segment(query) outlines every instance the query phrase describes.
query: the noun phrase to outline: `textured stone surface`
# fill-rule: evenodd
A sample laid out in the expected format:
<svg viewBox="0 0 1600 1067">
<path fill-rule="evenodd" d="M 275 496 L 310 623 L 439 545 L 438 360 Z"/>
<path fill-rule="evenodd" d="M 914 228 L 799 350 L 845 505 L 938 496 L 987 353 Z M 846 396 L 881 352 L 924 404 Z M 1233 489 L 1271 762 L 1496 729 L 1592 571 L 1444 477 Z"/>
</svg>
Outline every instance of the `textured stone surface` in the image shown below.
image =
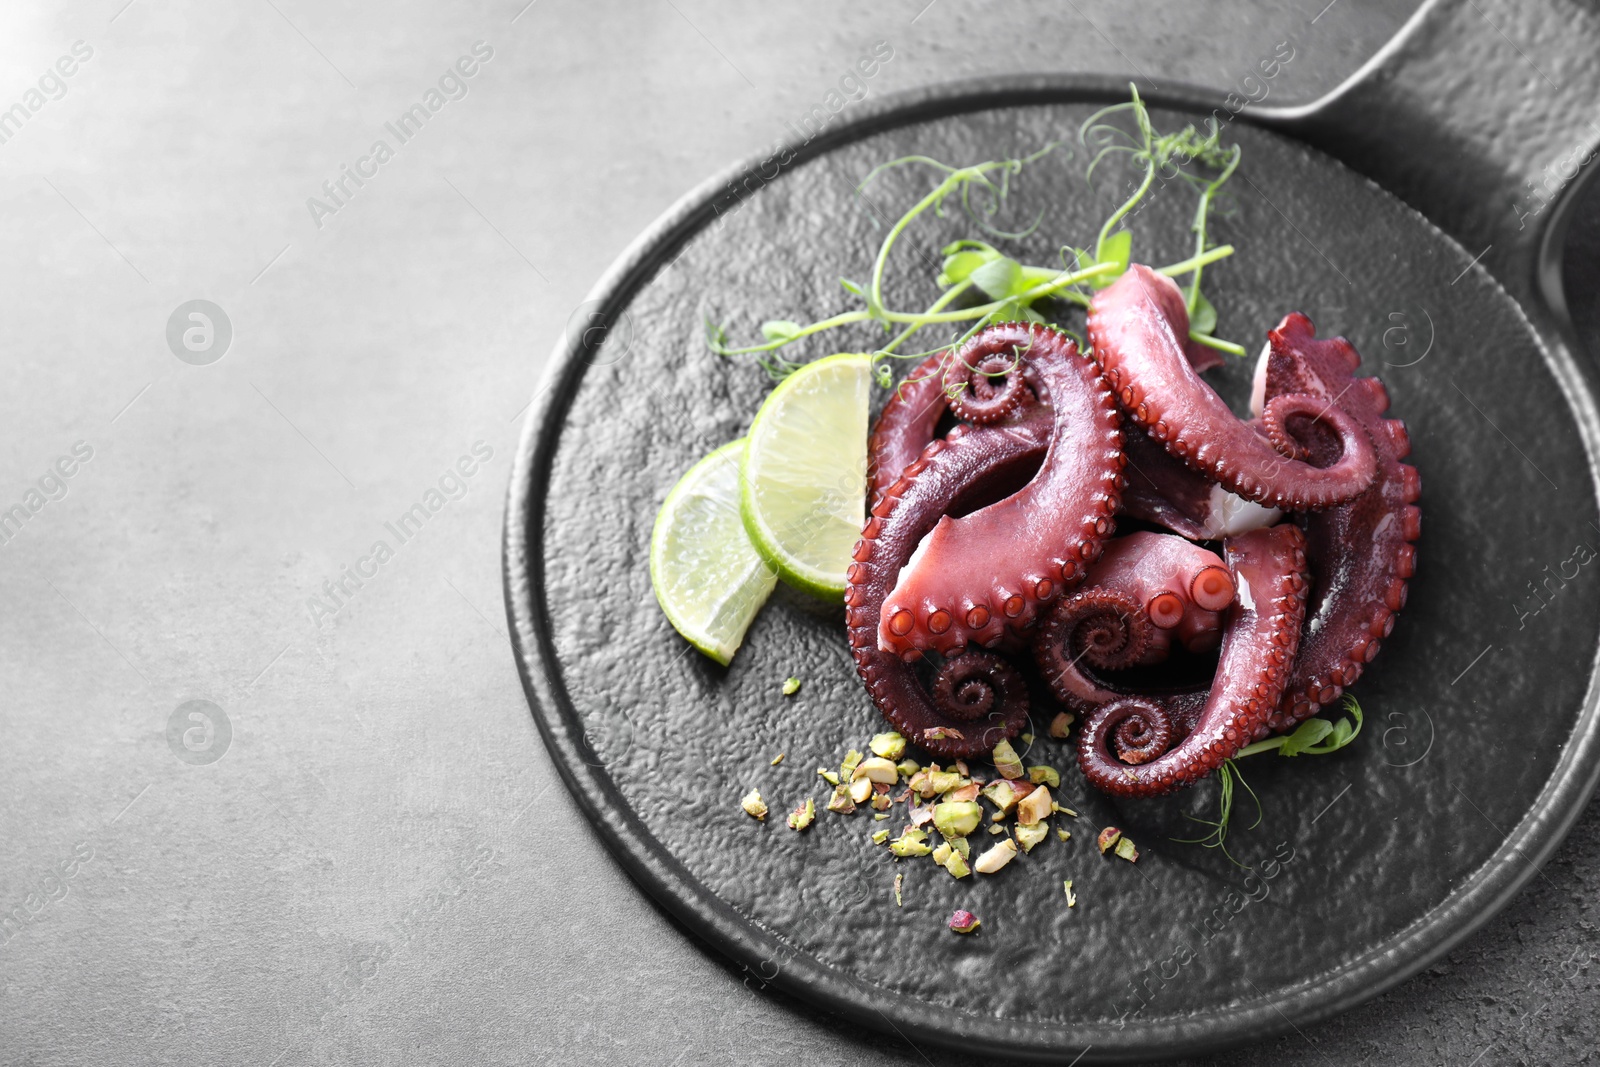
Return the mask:
<svg viewBox="0 0 1600 1067">
<path fill-rule="evenodd" d="M 1272 92 L 1307 100 L 1356 67 L 1403 19 L 1409 3 L 1259 4 L 1079 5 L 1020 17 L 1001 4 L 914 3 L 772 7 L 755 19 L 733 4 L 540 1 L 516 18 L 520 4 L 227 5 L 9 5 L 0 50 L 8 105 L 79 38 L 96 53 L 0 152 L 7 392 L 0 450 L 8 506 L 81 438 L 96 454 L 0 554 L 8 605 L 0 625 L 6 744 L 0 752 L 0 905 L 39 909 L 0 949 L 0 1062 L 721 1064 L 968 1062 L 962 1057 L 874 1035 L 757 988 L 652 906 L 609 859 L 561 787 L 526 712 L 501 623 L 497 532 L 516 419 L 548 351 L 592 282 L 640 229 L 697 181 L 782 136 L 877 39 L 897 47 L 871 94 L 975 74 L 1076 69 L 1229 86 L 1289 34 L 1303 47 Z M 1525 893 L 1437 968 L 1337 1020 L 1211 1063 L 1581 1063 L 1595 1044 L 1597 829 L 1592 810 Z M 451 102 L 319 231 L 304 205 L 479 38 L 496 48 L 463 99 Z M 163 336 L 172 309 L 197 296 L 224 306 L 236 330 L 230 352 L 207 369 L 178 363 Z M 191 697 L 223 706 L 234 730 L 227 755 L 210 766 L 181 763 L 166 740 L 170 716 Z M 405 546 L 385 530 L 480 439 L 495 455 Z M 1585 342 L 1599 353 L 1600 204 L 1588 205 L 1569 279 Z M 304 602 L 383 537 L 396 553 L 334 619 L 317 625 Z"/>
</svg>

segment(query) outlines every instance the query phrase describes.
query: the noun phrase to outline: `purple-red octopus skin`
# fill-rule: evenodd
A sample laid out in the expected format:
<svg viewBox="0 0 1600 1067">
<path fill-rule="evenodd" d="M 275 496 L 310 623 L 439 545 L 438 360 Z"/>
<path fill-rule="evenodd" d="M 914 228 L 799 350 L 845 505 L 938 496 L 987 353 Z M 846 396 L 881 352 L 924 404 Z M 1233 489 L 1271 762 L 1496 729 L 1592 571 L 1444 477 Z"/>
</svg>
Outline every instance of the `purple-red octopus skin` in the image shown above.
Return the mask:
<svg viewBox="0 0 1600 1067">
<path fill-rule="evenodd" d="M 1266 403 L 1260 429 L 1238 418 L 1216 392 L 1197 375 L 1185 351 L 1189 323 L 1183 295 L 1174 282 L 1142 265 L 1133 265 L 1117 282 L 1095 295 L 1089 310 L 1087 327 L 1092 353 L 1126 413 L 1171 453 L 1242 498 L 1275 508 L 1300 511 L 1326 508 L 1349 501 L 1372 484 L 1376 465 L 1373 441 L 1355 419 L 1325 398 L 1305 393 L 1282 393 Z M 1303 451 L 1283 427 L 1286 420 L 1307 418 L 1332 428 L 1341 444 L 1338 456 L 1326 466 L 1318 467 L 1297 457 Z"/>
<path fill-rule="evenodd" d="M 1163 661 L 1186 618 L 1196 616 L 1195 632 L 1218 630 L 1221 612 L 1231 604 L 1235 593 L 1233 578 L 1221 558 L 1209 550 L 1176 535 L 1138 532 L 1109 540 L 1099 561 L 1090 570 L 1082 588 L 1056 603 L 1038 628 L 1033 641 L 1034 658 L 1056 697 L 1073 709 L 1084 710 L 1126 695 L 1089 676 L 1082 665 L 1107 671 Z"/>
<path fill-rule="evenodd" d="M 1294 312 L 1270 333 L 1264 373 L 1264 399 L 1287 394 L 1312 395 L 1338 405 L 1362 426 L 1377 446 L 1377 476 L 1365 492 L 1340 507 L 1295 517 L 1305 533 L 1312 580 L 1305 635 L 1280 707 L 1260 734 L 1285 732 L 1332 701 L 1357 680 L 1392 630 L 1396 615 L 1407 600 L 1407 580 L 1415 573 L 1415 542 L 1421 534 L 1420 479 L 1417 469 L 1403 462 L 1411 448 L 1403 422 L 1383 417 L 1389 406 L 1388 392 L 1377 377 L 1353 377 L 1361 357 L 1344 338 L 1317 339 L 1311 320 Z M 1316 460 L 1336 451 L 1340 445 L 1318 427 L 1289 425 Z"/>
<path fill-rule="evenodd" d="M 943 377 L 949 353 L 941 350 L 922 362 L 899 383 L 884 406 L 870 433 L 868 441 L 868 470 L 869 506 L 876 504 L 886 490 L 897 482 L 905 468 L 915 461 L 934 438 L 937 425 L 948 406 Z"/>
<path fill-rule="evenodd" d="M 972 367 L 996 354 L 1025 361 L 1028 377 L 1036 377 L 1049 400 L 1052 424 L 1051 441 L 1039 471 L 1028 484 L 1010 496 L 961 517 L 942 516 L 903 566 L 878 618 L 878 645 L 883 651 L 913 660 L 929 649 L 948 654 L 969 645 L 992 645 L 1009 629 L 1018 634 L 1030 628 L 1041 610 L 1082 579 L 1112 531 L 1120 499 L 1123 463 L 1120 422 L 1111 393 L 1091 362 L 1080 354 L 1071 339 L 1042 324 L 1009 323 L 990 326 L 968 342 L 953 358 Z M 872 516 L 864 536 L 870 539 L 879 516 Z"/>
<path fill-rule="evenodd" d="M 1238 591 L 1229 612 L 1218 665 L 1208 696 L 1189 732 L 1183 736 L 1183 711 L 1176 700 L 1131 695 L 1101 706 L 1087 716 L 1078 739 L 1078 763 L 1090 785 L 1114 796 L 1129 798 L 1164 794 L 1201 780 L 1251 741 L 1273 714 L 1291 672 L 1304 619 L 1308 581 L 1305 538 L 1298 527 L 1288 524 L 1238 535 L 1224 541 L 1224 554 Z"/>
<path fill-rule="evenodd" d="M 1027 721 L 1028 693 L 1018 674 L 998 656 L 974 649 L 957 652 L 941 666 L 930 694 L 922 685 L 913 666 L 878 646 L 878 626 L 882 605 L 899 572 L 925 536 L 946 513 L 989 503 L 999 487 L 1024 483 L 1048 450 L 1052 429 L 1048 410 L 1037 408 L 1031 416 L 1011 425 L 978 427 L 956 426 L 945 439 L 933 440 L 876 503 L 848 569 L 845 596 L 847 633 L 857 669 L 871 698 L 888 721 L 909 740 L 942 758 L 966 758 L 988 753 L 999 741 L 1016 735 Z"/>
</svg>

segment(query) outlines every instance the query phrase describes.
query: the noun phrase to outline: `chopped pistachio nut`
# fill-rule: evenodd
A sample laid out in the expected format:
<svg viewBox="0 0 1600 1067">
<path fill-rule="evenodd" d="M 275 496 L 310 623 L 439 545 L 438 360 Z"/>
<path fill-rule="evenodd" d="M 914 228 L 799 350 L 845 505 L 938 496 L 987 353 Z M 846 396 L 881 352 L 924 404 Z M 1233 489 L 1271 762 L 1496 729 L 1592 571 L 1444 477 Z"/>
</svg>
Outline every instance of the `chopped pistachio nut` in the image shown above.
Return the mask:
<svg viewBox="0 0 1600 1067">
<path fill-rule="evenodd" d="M 904 754 L 906 746 L 906 739 L 897 732 L 892 731 L 875 735 L 869 743 L 870 750 L 876 755 L 892 761 L 900 759 Z"/>
<path fill-rule="evenodd" d="M 791 829 L 798 831 L 803 831 L 809 827 L 815 819 L 816 807 L 813 799 L 809 797 L 798 808 L 788 816 L 788 824 Z"/>
<path fill-rule="evenodd" d="M 874 844 L 880 845 L 885 843 L 889 837 L 889 830 L 886 828 L 875 831 L 871 836 L 871 839 Z"/>
<path fill-rule="evenodd" d="M 853 749 L 848 751 L 841 765 L 840 776 L 844 781 L 852 778 L 856 767 L 862 761 L 863 753 Z"/>
<path fill-rule="evenodd" d="M 913 760 L 909 759 L 903 759 L 897 765 L 897 770 L 900 775 L 908 779 L 915 775 L 920 769 L 919 765 Z"/>
<path fill-rule="evenodd" d="M 1008 740 L 1002 739 L 993 749 L 992 758 L 998 772 L 1007 779 L 1016 779 L 1022 777 L 1025 772 L 1020 758 Z"/>
<path fill-rule="evenodd" d="M 885 820 L 891 817 L 888 813 L 882 812 L 873 814 L 873 819 L 876 821 L 880 821 Z"/>
<path fill-rule="evenodd" d="M 953 849 L 957 853 L 964 859 L 970 858 L 971 852 L 971 847 L 967 838 L 961 837 L 948 840 Z"/>
<path fill-rule="evenodd" d="M 1005 779 L 999 779 L 982 788 L 982 795 L 991 801 L 1000 810 L 993 818 L 998 821 L 1011 811 L 1017 801 L 1017 794 L 1011 783 Z"/>
<path fill-rule="evenodd" d="M 1070 728 L 1075 720 L 1075 716 L 1069 712 L 1060 712 L 1052 720 L 1049 727 L 1049 733 L 1052 738 L 1064 739 L 1069 736 Z"/>
<path fill-rule="evenodd" d="M 1060 786 L 1060 777 L 1058 772 L 1053 768 L 1046 765 L 1036 765 L 1028 768 L 1028 775 L 1030 783 L 1056 788 Z"/>
<path fill-rule="evenodd" d="M 958 774 L 965 776 L 970 775 L 970 770 L 964 759 L 956 759 L 954 767 Z"/>
<path fill-rule="evenodd" d="M 981 855 L 974 864 L 974 868 L 980 873 L 993 874 L 1005 867 L 1018 853 L 1018 848 L 1015 842 L 1007 838 L 994 844 Z"/>
<path fill-rule="evenodd" d="M 957 788 L 960 784 L 960 776 L 954 772 L 940 771 L 936 765 L 930 768 L 924 768 L 914 774 L 909 784 L 914 791 L 925 799 Z"/>
<path fill-rule="evenodd" d="M 1057 829 L 1056 832 L 1058 839 L 1064 842 L 1070 840 L 1071 836 L 1070 831 L 1063 829 Z"/>
<path fill-rule="evenodd" d="M 771 760 L 771 766 L 777 766 L 782 763 L 782 762 L 785 757 L 785 753 L 780 753 Z"/>
<path fill-rule="evenodd" d="M 1069 879 L 1064 881 L 1064 889 L 1067 900 L 1067 906 L 1070 908 L 1075 906 L 1077 902 L 1077 897 L 1073 890 L 1073 881 Z"/>
<path fill-rule="evenodd" d="M 891 807 L 893 802 L 887 793 L 879 793 L 875 792 L 872 796 L 870 802 L 871 806 L 875 812 L 887 812 Z"/>
<path fill-rule="evenodd" d="M 847 789 L 843 784 L 836 787 L 826 805 L 827 810 L 841 814 L 849 814 L 854 812 L 856 806 L 850 797 Z"/>
<path fill-rule="evenodd" d="M 949 929 L 958 934 L 969 934 L 977 930 L 981 924 L 980 920 L 968 910 L 957 910 L 952 915 L 948 922 Z"/>
<path fill-rule="evenodd" d="M 1074 810 L 1063 806 L 1053 801 L 1052 808 L 1053 812 L 1062 813 L 1074 818 L 1078 817 L 1078 813 Z"/>
<path fill-rule="evenodd" d="M 856 804 L 864 804 L 872 797 L 872 782 L 865 778 L 856 778 L 849 783 L 847 788 L 850 799 Z"/>
<path fill-rule="evenodd" d="M 900 872 L 896 874 L 894 885 L 894 894 L 897 907 L 903 906 L 902 891 L 904 873 Z"/>
<path fill-rule="evenodd" d="M 927 834 L 924 830 L 912 828 L 904 831 L 900 837 L 890 842 L 889 847 L 894 854 L 901 857 L 929 855 L 932 851 L 931 847 L 926 844 Z"/>
<path fill-rule="evenodd" d="M 1100 831 L 1097 840 L 1097 846 L 1101 854 L 1114 847 L 1121 838 L 1121 830 L 1114 826 L 1108 826 Z"/>
<path fill-rule="evenodd" d="M 952 790 L 945 794 L 944 801 L 951 802 L 975 801 L 980 794 L 980 785 L 975 782 L 969 782 L 964 785 Z"/>
<path fill-rule="evenodd" d="M 1051 813 L 1051 801 L 1049 788 L 1041 786 L 1022 799 L 1017 805 L 1016 816 L 1019 824 L 1030 825 L 1038 823 Z"/>
<path fill-rule="evenodd" d="M 963 732 L 955 728 L 949 727 L 935 727 L 924 730 L 922 735 L 925 740 L 940 740 L 949 739 L 964 740 L 965 736 Z"/>
<path fill-rule="evenodd" d="M 989 833 L 992 835 L 999 835 L 1005 833 L 1005 828 L 997 824 L 989 826 Z"/>
<path fill-rule="evenodd" d="M 956 879 L 964 878 L 971 874 L 971 869 L 965 857 L 960 850 L 952 849 L 945 859 L 941 863 L 945 870 Z"/>
<path fill-rule="evenodd" d="M 764 821 L 769 809 L 760 794 L 758 789 L 753 789 L 741 799 L 741 806 L 745 812 L 759 821 Z"/>
<path fill-rule="evenodd" d="M 783 683 L 782 692 L 784 696 L 792 696 L 798 692 L 801 687 L 801 681 L 796 677 L 791 676 Z"/>
<path fill-rule="evenodd" d="M 925 856 L 933 851 L 928 844 L 928 831 L 911 829 L 906 831 L 890 842 L 890 851 L 898 856 Z"/>
<path fill-rule="evenodd" d="M 854 769 L 853 779 L 867 779 L 876 783 L 894 784 L 898 779 L 898 770 L 892 761 L 880 756 L 874 756 L 861 761 Z"/>
<path fill-rule="evenodd" d="M 1034 735 L 1031 733 L 1024 733 L 1020 735 L 1020 739 L 1026 744 L 1031 745 L 1035 739 Z"/>
<path fill-rule="evenodd" d="M 967 801 L 963 802 L 947 802 L 936 804 L 933 810 L 934 827 L 946 838 L 964 837 L 976 829 L 982 818 L 982 809 L 976 802 Z"/>
<path fill-rule="evenodd" d="M 1136 862 L 1139 857 L 1139 853 L 1131 839 L 1123 836 L 1115 845 L 1115 852 L 1117 856 L 1131 862 Z"/>
<path fill-rule="evenodd" d="M 1049 832 L 1048 824 L 1041 821 L 1028 825 L 1018 825 L 1014 831 L 1015 840 L 1024 852 L 1031 852 L 1032 848 L 1046 839 Z"/>
<path fill-rule="evenodd" d="M 818 768 L 817 774 L 832 786 L 838 786 L 841 780 L 838 774 L 831 770 L 824 768 Z"/>
<path fill-rule="evenodd" d="M 948 841 L 944 841 L 932 851 L 931 856 L 934 862 L 942 866 L 953 851 Z"/>
</svg>

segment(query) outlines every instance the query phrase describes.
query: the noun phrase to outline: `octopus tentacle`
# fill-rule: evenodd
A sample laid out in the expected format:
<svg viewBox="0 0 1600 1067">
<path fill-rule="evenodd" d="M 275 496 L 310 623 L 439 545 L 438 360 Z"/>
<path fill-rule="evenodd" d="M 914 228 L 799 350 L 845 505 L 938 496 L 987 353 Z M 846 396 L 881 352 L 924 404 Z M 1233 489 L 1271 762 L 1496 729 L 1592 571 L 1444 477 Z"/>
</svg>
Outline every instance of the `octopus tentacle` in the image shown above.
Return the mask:
<svg viewBox="0 0 1600 1067">
<path fill-rule="evenodd" d="M 887 489 L 898 481 L 905 468 L 917 459 L 934 438 L 937 425 L 947 408 L 948 401 L 942 379 L 949 353 L 941 350 L 923 361 L 894 389 L 871 430 L 868 442 L 868 469 L 869 503 L 874 505 Z"/>
<path fill-rule="evenodd" d="M 942 704 L 924 690 L 911 665 L 879 647 L 878 632 L 883 603 L 903 566 L 923 539 L 946 514 L 989 503 L 997 485 L 1019 484 L 1031 475 L 1049 448 L 1051 423 L 1042 411 L 1017 423 L 983 428 L 956 427 L 944 439 L 932 441 L 875 505 L 848 567 L 845 597 L 847 633 L 858 672 L 878 709 L 906 738 L 943 758 L 965 758 L 989 752 L 1000 739 L 1015 736 L 1027 720 L 1028 702 L 1026 688 L 1004 683 L 992 687 L 1002 699 L 976 721 L 963 717 L 962 701 L 970 708 L 976 690 L 962 688 L 975 679 L 966 673 L 968 660 L 953 646 L 940 674 L 960 701 Z M 999 637 L 1004 631 L 1002 621 L 970 618 L 974 635 Z"/>
<path fill-rule="evenodd" d="M 1164 640 L 1135 596 L 1113 589 L 1093 588 L 1077 591 L 1056 604 L 1037 631 L 1032 646 L 1036 663 L 1055 696 L 1069 707 L 1082 710 L 1112 701 L 1121 695 L 1087 673 L 1080 664 L 1092 656 L 1097 667 L 1114 670 L 1140 663 L 1154 644 Z"/>
<path fill-rule="evenodd" d="M 1013 706 L 1027 707 L 1028 697 L 1025 683 L 1014 667 L 1004 659 L 991 653 L 977 650 L 969 650 L 947 660 L 937 672 L 933 688 L 934 704 L 941 714 L 963 722 L 973 722 L 1003 708 Z M 987 744 L 990 749 L 1000 739 L 996 737 Z"/>
<path fill-rule="evenodd" d="M 1321 468 L 1283 454 L 1261 433 L 1233 414 L 1221 397 L 1195 373 L 1184 349 L 1189 317 L 1175 283 L 1144 266 L 1134 265 L 1115 283 L 1095 296 L 1088 314 L 1088 330 L 1093 352 L 1125 411 L 1176 457 L 1245 499 L 1285 510 L 1315 510 L 1347 502 L 1372 484 L 1376 463 L 1374 444 L 1360 424 L 1337 405 L 1326 403 L 1313 407 L 1287 406 L 1285 413 L 1309 415 L 1335 432 L 1341 445 L 1338 456 Z"/>
<path fill-rule="evenodd" d="M 965 345 L 956 360 L 974 366 L 991 354 L 1024 359 L 1051 399 L 1052 434 L 1046 456 L 1035 478 L 1013 495 L 960 518 L 942 517 L 907 561 L 883 606 L 877 639 L 883 650 L 912 659 L 928 648 L 944 651 L 997 639 L 1004 625 L 1020 633 L 1030 627 L 1041 609 L 1079 581 L 1112 530 L 1121 492 L 1123 460 L 1119 419 L 1109 389 L 1070 339 L 1051 328 L 1036 324 L 1012 323 L 990 326 Z"/>
<path fill-rule="evenodd" d="M 1236 588 L 1223 560 L 1211 551 L 1175 535 L 1139 532 L 1108 541 L 1099 562 L 1090 569 L 1083 589 L 1055 605 L 1033 641 L 1034 658 L 1059 700 L 1078 708 L 1098 705 L 1122 695 L 1087 675 L 1080 663 L 1108 671 L 1164 661 L 1170 649 L 1172 635 L 1200 635 L 1217 628 L 1220 612 L 1232 602 Z"/>
<path fill-rule="evenodd" d="M 1163 446 L 1137 427 L 1124 427 L 1124 450 L 1127 461 L 1122 507 L 1125 515 L 1158 525 L 1193 540 L 1214 540 L 1277 523 L 1283 512 L 1254 503 L 1228 491 L 1167 452 Z"/>
<path fill-rule="evenodd" d="M 1108 707 L 1104 713 L 1097 717 L 1096 728 L 1108 737 L 1118 759 L 1128 765 L 1144 764 L 1168 751 L 1177 739 L 1176 716 L 1160 702 L 1137 699 L 1124 699 Z"/>
<path fill-rule="evenodd" d="M 1260 733 L 1287 731 L 1335 699 L 1359 678 L 1393 628 L 1396 613 L 1404 606 L 1416 560 L 1414 543 L 1420 535 L 1420 478 L 1415 468 L 1403 462 L 1411 447 L 1402 421 L 1384 418 L 1390 399 L 1377 377 L 1355 378 L 1361 357 L 1344 338 L 1317 339 L 1310 319 L 1291 313 L 1271 334 L 1262 362 L 1260 399 L 1267 409 L 1285 396 L 1308 395 L 1325 404 L 1335 401 L 1367 431 L 1377 450 L 1377 474 L 1370 488 L 1340 507 L 1296 517 L 1305 534 L 1313 579 L 1302 646 L 1279 708 Z M 1315 461 L 1340 447 L 1319 426 L 1286 425 Z"/>
<path fill-rule="evenodd" d="M 1087 716 L 1078 743 L 1079 765 L 1091 785 L 1113 795 L 1127 797 L 1160 795 L 1190 784 L 1207 775 L 1249 743 L 1273 713 L 1290 674 L 1304 618 L 1308 585 L 1305 539 L 1298 527 L 1288 524 L 1227 539 L 1223 550 L 1239 591 L 1231 608 L 1215 679 L 1192 729 L 1176 745 L 1158 753 L 1153 743 L 1177 718 L 1177 703 L 1143 696 L 1125 697 L 1102 706 Z"/>
<path fill-rule="evenodd" d="M 998 422 L 1014 414 L 1027 398 L 1027 385 L 1020 356 L 1009 356 L 1001 352 L 985 352 L 972 361 L 958 357 L 948 364 L 945 374 L 947 402 L 951 411 L 957 418 L 970 423 L 984 425 Z"/>
</svg>

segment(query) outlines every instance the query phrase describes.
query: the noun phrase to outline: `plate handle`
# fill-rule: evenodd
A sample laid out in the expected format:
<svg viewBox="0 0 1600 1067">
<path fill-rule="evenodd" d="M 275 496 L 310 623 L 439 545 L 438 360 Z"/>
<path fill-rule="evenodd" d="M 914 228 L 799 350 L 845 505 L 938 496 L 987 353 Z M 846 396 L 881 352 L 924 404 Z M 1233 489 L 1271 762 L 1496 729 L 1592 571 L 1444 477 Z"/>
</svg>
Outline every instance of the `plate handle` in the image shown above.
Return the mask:
<svg viewBox="0 0 1600 1067">
<path fill-rule="evenodd" d="M 1303 107 L 1253 110 L 1253 117 L 1323 149 L 1410 203 L 1474 254 L 1519 300 L 1539 295 L 1553 309 L 1564 310 L 1559 277 L 1561 242 L 1578 189 L 1600 169 L 1600 5 L 1591 0 L 1429 0 L 1369 62 L 1326 97 Z"/>
</svg>

